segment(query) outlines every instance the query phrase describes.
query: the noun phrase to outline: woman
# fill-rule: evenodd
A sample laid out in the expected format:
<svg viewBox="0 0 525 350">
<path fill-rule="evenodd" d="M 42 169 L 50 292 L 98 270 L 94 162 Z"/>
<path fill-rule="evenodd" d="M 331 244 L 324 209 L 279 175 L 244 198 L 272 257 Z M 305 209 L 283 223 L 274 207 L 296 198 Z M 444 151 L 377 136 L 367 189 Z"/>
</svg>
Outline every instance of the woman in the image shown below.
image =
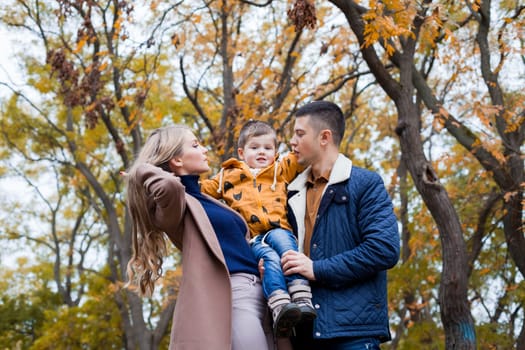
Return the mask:
<svg viewBox="0 0 525 350">
<path fill-rule="evenodd" d="M 170 349 L 209 350 L 274 349 L 274 343 L 271 334 L 266 333 L 263 324 L 267 309 L 263 297 L 256 260 L 246 240 L 248 228 L 241 216 L 220 202 L 201 193 L 198 182 L 199 175 L 208 171 L 207 150 L 199 142 L 188 127 L 177 125 L 156 129 L 147 140 L 127 175 L 128 205 L 132 216 L 133 256 L 128 265 L 129 284 L 138 285 L 141 295 L 153 293 L 155 281 L 161 276 L 163 258 L 166 254 L 165 235 L 182 251 L 183 275 L 175 309 L 171 334 Z"/>
</svg>

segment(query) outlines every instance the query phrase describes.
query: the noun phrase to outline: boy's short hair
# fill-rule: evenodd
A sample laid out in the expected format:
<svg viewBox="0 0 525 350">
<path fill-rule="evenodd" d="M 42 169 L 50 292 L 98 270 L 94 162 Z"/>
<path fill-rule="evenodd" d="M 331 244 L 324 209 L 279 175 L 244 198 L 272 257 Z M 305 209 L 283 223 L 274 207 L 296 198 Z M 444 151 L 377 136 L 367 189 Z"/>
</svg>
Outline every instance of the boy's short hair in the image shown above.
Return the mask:
<svg viewBox="0 0 525 350">
<path fill-rule="evenodd" d="M 277 138 L 275 130 L 267 123 L 262 121 L 254 120 L 250 120 L 245 123 L 241 129 L 239 136 L 238 143 L 238 148 L 244 148 L 244 147 L 250 138 L 265 135 L 273 135 L 276 148 L 277 146 Z"/>
<path fill-rule="evenodd" d="M 297 118 L 305 116 L 309 116 L 312 127 L 318 132 L 324 129 L 330 129 L 332 132 L 334 144 L 339 146 L 343 138 L 345 130 L 345 118 L 341 109 L 334 103 L 327 101 L 313 101 L 301 107 L 296 111 L 295 116 Z"/>
</svg>

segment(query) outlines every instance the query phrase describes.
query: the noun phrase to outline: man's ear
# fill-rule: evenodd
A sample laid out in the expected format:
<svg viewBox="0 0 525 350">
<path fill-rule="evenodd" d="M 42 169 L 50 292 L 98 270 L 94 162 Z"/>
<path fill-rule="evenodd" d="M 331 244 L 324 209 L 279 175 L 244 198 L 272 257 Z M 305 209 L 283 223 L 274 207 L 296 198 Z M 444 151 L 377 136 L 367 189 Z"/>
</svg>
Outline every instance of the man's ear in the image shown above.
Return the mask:
<svg viewBox="0 0 525 350">
<path fill-rule="evenodd" d="M 238 148 L 237 151 L 239 159 L 244 160 L 244 149 L 242 148 Z"/>
<path fill-rule="evenodd" d="M 321 145 L 325 145 L 331 142 L 333 142 L 332 131 L 328 129 L 322 129 L 319 134 L 320 138 Z"/>
</svg>

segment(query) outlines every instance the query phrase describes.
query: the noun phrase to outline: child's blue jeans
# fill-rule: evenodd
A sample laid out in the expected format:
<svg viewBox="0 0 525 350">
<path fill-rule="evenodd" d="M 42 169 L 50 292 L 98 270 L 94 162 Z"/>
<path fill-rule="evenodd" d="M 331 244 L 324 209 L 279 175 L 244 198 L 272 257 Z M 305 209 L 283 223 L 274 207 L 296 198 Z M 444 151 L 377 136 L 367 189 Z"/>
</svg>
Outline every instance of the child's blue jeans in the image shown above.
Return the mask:
<svg viewBox="0 0 525 350">
<path fill-rule="evenodd" d="M 276 228 L 271 230 L 252 239 L 251 244 L 252 249 L 258 262 L 262 258 L 264 261 L 264 274 L 262 283 L 264 295 L 267 300 L 275 291 L 280 290 L 287 292 L 287 285 L 291 282 L 297 279 L 305 279 L 302 275 L 296 274 L 284 276 L 281 266 L 281 258 L 282 254 L 289 250 L 298 250 L 297 241 L 291 232 L 280 228 Z"/>
</svg>

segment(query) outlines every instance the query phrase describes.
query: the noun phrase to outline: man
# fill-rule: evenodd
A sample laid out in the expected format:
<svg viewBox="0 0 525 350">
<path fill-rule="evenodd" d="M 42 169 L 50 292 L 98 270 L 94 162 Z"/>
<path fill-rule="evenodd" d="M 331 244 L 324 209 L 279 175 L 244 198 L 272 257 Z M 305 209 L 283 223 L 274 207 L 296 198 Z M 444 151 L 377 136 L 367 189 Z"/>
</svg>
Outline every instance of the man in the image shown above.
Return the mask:
<svg viewBox="0 0 525 350">
<path fill-rule="evenodd" d="M 285 274 L 299 273 L 309 279 L 312 287 L 313 302 L 318 315 L 313 324 L 296 325 L 296 336 L 292 339 L 295 349 L 306 350 L 310 349 L 325 350 L 379 349 L 380 343 L 391 339 L 388 321 L 386 270 L 391 268 L 397 263 L 399 256 L 399 234 L 391 200 L 379 175 L 373 172 L 353 166 L 351 160 L 338 152 L 345 128 L 345 121 L 341 109 L 331 102 L 317 101 L 301 107 L 295 114 L 294 134 L 290 142 L 300 164 L 309 167 L 288 185 L 288 201 L 290 222 L 299 240 L 299 252 L 290 251 L 284 254 L 281 262 Z"/>
</svg>

